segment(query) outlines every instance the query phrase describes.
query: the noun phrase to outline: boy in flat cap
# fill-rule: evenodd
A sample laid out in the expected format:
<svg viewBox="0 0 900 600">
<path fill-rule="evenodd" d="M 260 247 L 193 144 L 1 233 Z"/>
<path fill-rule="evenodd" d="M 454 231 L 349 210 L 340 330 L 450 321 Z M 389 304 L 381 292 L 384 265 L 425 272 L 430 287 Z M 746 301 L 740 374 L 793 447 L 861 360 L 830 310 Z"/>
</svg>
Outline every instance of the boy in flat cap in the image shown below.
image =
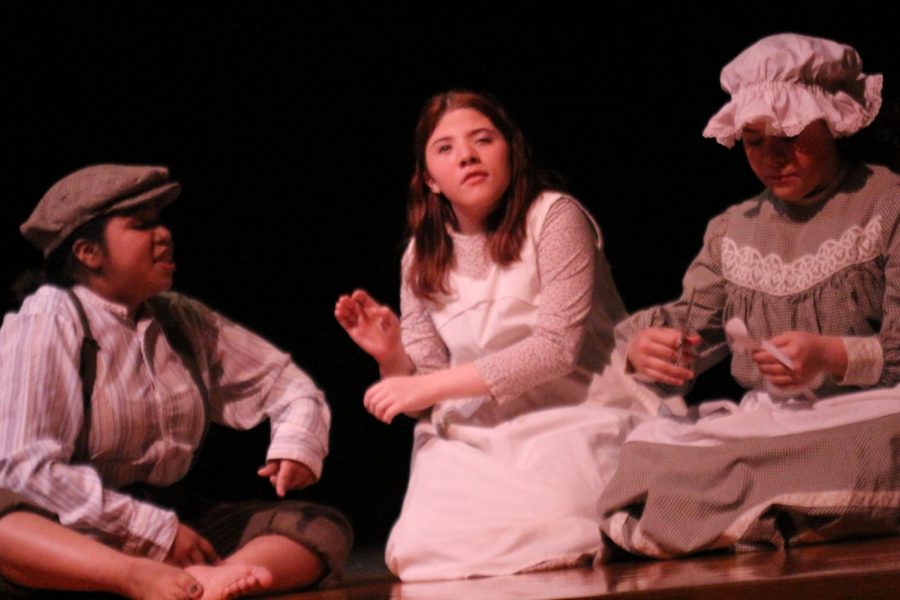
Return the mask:
<svg viewBox="0 0 900 600">
<path fill-rule="evenodd" d="M 301 501 L 228 505 L 198 512 L 196 502 L 183 502 L 175 484 L 186 475 L 210 421 L 245 430 L 269 417 L 273 431 L 266 462 L 258 474 L 270 480 L 279 496 L 317 481 L 327 449 L 330 413 L 321 391 L 287 356 L 259 337 L 194 300 L 169 291 L 175 267 L 171 232 L 160 222 L 160 209 L 178 197 L 179 184 L 169 181 L 167 168 L 148 166 L 95 165 L 68 175 L 49 190 L 21 229 L 24 236 L 43 252 L 48 283 L 27 298 L 18 312 L 7 315 L 0 330 L 0 576 L 0 591 L 42 588 L 109 591 L 136 598 L 230 598 L 247 593 L 301 587 L 340 573 L 353 539 L 346 519 L 334 509 Z"/>
</svg>

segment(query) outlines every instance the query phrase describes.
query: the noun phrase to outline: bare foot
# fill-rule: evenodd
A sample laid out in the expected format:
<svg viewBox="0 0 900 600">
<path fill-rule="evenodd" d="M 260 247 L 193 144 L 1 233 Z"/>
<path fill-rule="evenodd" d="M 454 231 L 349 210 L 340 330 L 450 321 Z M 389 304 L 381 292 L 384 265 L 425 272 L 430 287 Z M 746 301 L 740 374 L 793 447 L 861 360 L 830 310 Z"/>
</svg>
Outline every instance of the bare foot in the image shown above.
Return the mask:
<svg viewBox="0 0 900 600">
<path fill-rule="evenodd" d="M 203 587 L 192 575 L 179 568 L 144 558 L 137 558 L 127 571 L 122 593 L 133 600 L 196 600 L 201 598 Z"/>
<path fill-rule="evenodd" d="M 195 578 L 203 587 L 202 600 L 228 600 L 266 589 L 272 584 L 273 576 L 267 568 L 256 566 L 224 563 L 216 566 L 196 565 L 187 567 L 186 571 Z"/>
</svg>

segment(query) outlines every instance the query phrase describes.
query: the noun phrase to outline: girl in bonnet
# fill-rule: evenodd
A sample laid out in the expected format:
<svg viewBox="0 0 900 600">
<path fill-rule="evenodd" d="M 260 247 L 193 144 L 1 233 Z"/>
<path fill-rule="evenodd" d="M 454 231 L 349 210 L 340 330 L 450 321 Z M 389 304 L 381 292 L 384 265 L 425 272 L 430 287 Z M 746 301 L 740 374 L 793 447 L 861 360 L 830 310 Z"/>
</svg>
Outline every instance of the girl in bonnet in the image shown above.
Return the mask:
<svg viewBox="0 0 900 600">
<path fill-rule="evenodd" d="M 386 557 L 389 568 L 403 580 L 444 579 L 578 565 L 599 548 L 597 497 L 611 474 L 618 448 L 636 413 L 610 406 L 611 396 L 585 401 L 592 376 L 607 367 L 613 343 L 612 327 L 625 314 L 604 256 L 598 226 L 578 202 L 553 188 L 529 158 L 523 134 L 495 100 L 477 93 L 452 91 L 427 100 L 415 130 L 415 168 L 410 182 L 408 212 L 411 239 L 402 263 L 401 318 L 360 290 L 339 299 L 334 314 L 355 342 L 377 360 L 383 378 L 366 392 L 364 406 L 378 419 L 389 423 L 401 412 L 417 418 L 410 484 L 400 514 L 387 544 Z"/>
<path fill-rule="evenodd" d="M 824 39 L 793 34 L 767 36 L 745 50 L 722 70 L 721 83 L 732 99 L 711 119 L 703 134 L 730 148 L 740 140 L 751 169 L 765 187 L 760 194 L 725 211 L 709 223 L 700 253 L 687 270 L 680 300 L 636 313 L 616 329 L 636 393 L 661 399 L 730 353 L 733 378 L 748 390 L 740 404 L 724 401 L 702 404 L 693 415 L 649 421 L 635 430 L 623 448 L 619 471 L 601 501 L 607 536 L 631 551 L 664 557 L 705 549 L 761 542 L 780 544 L 896 526 L 900 492 L 896 457 L 887 450 L 900 440 L 900 405 L 893 387 L 900 378 L 900 177 L 884 166 L 860 163 L 843 154 L 835 140 L 855 134 L 874 120 L 881 105 L 882 76 L 863 74 L 861 60 L 854 48 Z M 685 412 L 684 404 L 670 399 L 664 411 Z"/>
</svg>

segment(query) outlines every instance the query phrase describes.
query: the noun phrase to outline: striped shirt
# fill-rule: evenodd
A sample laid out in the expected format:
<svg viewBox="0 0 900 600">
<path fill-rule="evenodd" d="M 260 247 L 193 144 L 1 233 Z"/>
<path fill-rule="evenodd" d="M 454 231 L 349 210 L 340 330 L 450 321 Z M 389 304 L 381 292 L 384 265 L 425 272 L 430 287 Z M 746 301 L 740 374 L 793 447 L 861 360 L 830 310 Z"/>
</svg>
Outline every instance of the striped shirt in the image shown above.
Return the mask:
<svg viewBox="0 0 900 600">
<path fill-rule="evenodd" d="M 268 417 L 273 427 L 267 459 L 292 459 L 305 464 L 319 477 L 328 446 L 330 413 L 323 396 L 311 379 L 270 343 L 193 300 L 170 292 L 150 300 L 135 320 L 129 317 L 124 307 L 106 301 L 83 286 L 74 288 L 87 313 L 92 332 L 100 347 L 93 397 L 88 464 L 70 464 L 83 417 L 82 382 L 78 371 L 83 334 L 75 306 L 63 290 L 46 285 L 26 300 L 19 312 L 6 315 L 0 334 L 0 487 L 10 489 L 57 514 L 62 523 L 129 553 L 164 559 L 175 535 L 178 522 L 174 513 L 134 499 L 115 490 L 136 481 L 162 486 L 174 483 L 187 473 L 208 419 L 238 429 L 249 429 Z M 171 320 L 188 341 L 208 394 L 208 415 L 199 389 L 180 356 L 172 349 L 159 323 L 160 316 Z"/>
</svg>

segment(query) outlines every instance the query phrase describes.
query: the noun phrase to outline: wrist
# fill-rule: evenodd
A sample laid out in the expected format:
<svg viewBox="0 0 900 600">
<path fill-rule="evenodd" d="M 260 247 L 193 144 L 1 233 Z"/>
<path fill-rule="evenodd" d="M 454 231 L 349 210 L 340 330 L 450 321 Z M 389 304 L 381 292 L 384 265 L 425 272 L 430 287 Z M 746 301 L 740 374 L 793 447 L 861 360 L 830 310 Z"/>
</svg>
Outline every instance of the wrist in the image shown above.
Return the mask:
<svg viewBox="0 0 900 600">
<path fill-rule="evenodd" d="M 839 381 L 845 377 L 848 365 L 848 358 L 845 346 L 840 337 L 828 336 L 824 338 L 825 343 L 824 352 L 828 373 L 834 378 Z"/>
<path fill-rule="evenodd" d="M 378 363 L 380 373 L 382 377 L 410 375 L 413 371 L 413 366 L 404 349 L 401 344 L 397 344 L 395 348 L 376 359 Z"/>
</svg>

